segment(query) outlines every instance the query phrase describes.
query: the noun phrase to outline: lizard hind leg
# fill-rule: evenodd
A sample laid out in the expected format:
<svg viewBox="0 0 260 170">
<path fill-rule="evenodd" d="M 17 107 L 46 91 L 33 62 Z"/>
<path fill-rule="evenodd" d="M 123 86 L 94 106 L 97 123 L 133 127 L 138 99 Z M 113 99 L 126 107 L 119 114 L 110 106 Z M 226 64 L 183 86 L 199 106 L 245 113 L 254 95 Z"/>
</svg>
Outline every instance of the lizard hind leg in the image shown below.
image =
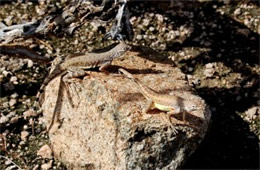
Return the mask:
<svg viewBox="0 0 260 170">
<path fill-rule="evenodd" d="M 75 80 L 72 80 L 72 78 L 76 78 L 81 77 L 87 74 L 85 72 L 83 69 L 75 67 L 73 67 L 68 69 L 69 73 L 64 76 L 63 75 L 62 81 L 64 82 L 66 89 L 66 90 L 70 104 L 72 105 L 72 108 L 74 106 L 72 100 L 72 95 L 70 94 L 70 90 L 69 90 L 70 88 L 72 92 L 78 96 L 79 99 L 80 97 L 80 96 L 75 88 L 72 88 L 72 86 L 70 86 L 70 83 L 75 83 Z"/>
<path fill-rule="evenodd" d="M 72 108 L 74 108 L 74 104 L 73 103 L 71 94 L 69 88 L 70 90 L 70 85 L 68 83 L 64 82 L 63 78 L 62 76 L 61 83 L 61 87 L 64 87 L 65 91 L 66 91 L 68 100 Z"/>
<path fill-rule="evenodd" d="M 147 104 L 145 106 L 142 110 L 142 113 L 146 113 L 145 114 L 151 109 L 154 107 L 154 102 L 152 100 L 148 100 Z"/>
</svg>

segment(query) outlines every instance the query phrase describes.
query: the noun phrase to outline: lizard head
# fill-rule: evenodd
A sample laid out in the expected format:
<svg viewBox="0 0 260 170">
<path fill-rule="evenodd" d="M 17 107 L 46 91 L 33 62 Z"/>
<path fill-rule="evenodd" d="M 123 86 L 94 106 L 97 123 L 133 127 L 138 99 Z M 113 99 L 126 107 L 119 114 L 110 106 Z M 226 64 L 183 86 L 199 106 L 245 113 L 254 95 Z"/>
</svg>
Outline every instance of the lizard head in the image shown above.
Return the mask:
<svg viewBox="0 0 260 170">
<path fill-rule="evenodd" d="M 188 112 L 195 111 L 199 109 L 198 105 L 194 102 L 192 101 L 186 101 L 184 104 L 184 109 Z"/>
<path fill-rule="evenodd" d="M 127 51 L 131 49 L 131 46 L 126 44 L 124 41 L 120 41 L 120 43 L 115 47 L 114 51 L 116 51 L 114 55 L 113 54 L 112 58 L 117 58 L 121 56 Z"/>
</svg>

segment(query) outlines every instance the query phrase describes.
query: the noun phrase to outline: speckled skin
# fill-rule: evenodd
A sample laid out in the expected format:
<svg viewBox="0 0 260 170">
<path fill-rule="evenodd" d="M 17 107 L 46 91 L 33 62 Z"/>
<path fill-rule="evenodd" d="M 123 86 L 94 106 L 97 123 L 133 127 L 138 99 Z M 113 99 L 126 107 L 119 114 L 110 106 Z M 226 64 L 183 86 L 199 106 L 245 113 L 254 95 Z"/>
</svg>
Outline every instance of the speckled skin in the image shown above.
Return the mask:
<svg viewBox="0 0 260 170">
<path fill-rule="evenodd" d="M 148 108 L 144 109 L 144 112 L 146 112 L 151 108 L 156 108 L 162 111 L 165 111 L 170 112 L 173 114 L 179 113 L 182 112 L 188 112 L 199 109 L 198 108 L 198 107 L 195 102 L 194 102 L 191 100 L 184 99 L 178 96 L 164 94 L 160 94 L 152 89 L 146 86 L 138 79 L 133 77 L 130 73 L 125 70 L 121 68 L 120 67 L 119 71 L 126 75 L 129 79 L 133 80 L 139 87 L 140 88 L 139 90 L 146 98 L 149 102 Z"/>
<path fill-rule="evenodd" d="M 57 65 L 44 81 L 40 88 L 40 89 L 37 95 L 37 100 L 39 100 L 40 96 L 47 84 L 51 81 L 56 77 L 60 75 L 63 76 L 69 71 L 77 70 L 77 72 L 75 72 L 69 77 L 76 77 L 83 76 L 85 73 L 83 69 L 99 68 L 100 71 L 104 71 L 104 69 L 110 65 L 113 60 L 114 59 L 119 57 L 125 53 L 126 51 L 130 49 L 130 46 L 128 45 L 123 41 L 120 42 L 120 43 L 110 50 L 106 52 L 100 53 L 87 53 L 83 55 L 66 57 L 61 63 Z"/>
</svg>

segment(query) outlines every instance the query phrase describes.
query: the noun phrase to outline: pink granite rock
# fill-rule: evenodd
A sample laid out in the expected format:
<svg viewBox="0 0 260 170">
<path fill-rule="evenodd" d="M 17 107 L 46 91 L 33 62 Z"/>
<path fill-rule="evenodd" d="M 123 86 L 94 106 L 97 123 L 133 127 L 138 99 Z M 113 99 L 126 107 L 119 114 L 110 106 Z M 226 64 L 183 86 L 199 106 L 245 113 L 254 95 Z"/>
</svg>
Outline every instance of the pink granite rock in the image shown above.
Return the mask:
<svg viewBox="0 0 260 170">
<path fill-rule="evenodd" d="M 108 70 L 110 74 L 92 71 L 87 71 L 88 75 L 85 76 L 83 80 L 76 79 L 73 83 L 69 84 L 69 90 L 74 107 L 69 100 L 68 95 L 62 83 L 59 94 L 58 93 L 60 78 L 53 80 L 46 88 L 45 100 L 42 106 L 44 114 L 44 120 L 49 126 L 54 112 L 62 122 L 59 127 L 55 123 L 49 134 L 50 139 L 55 157 L 61 161 L 71 169 L 139 169 L 153 169 L 158 168 L 175 169 L 179 167 L 185 160 L 197 147 L 202 140 L 208 128 L 211 114 L 205 103 L 199 96 L 195 95 L 192 89 L 185 80 L 185 76 L 177 67 L 173 67 L 165 57 L 153 51 L 131 51 L 122 58 L 113 61 L 113 65 Z M 184 98 L 195 100 L 199 103 L 200 109 L 186 116 L 186 121 L 196 128 L 180 125 L 176 125 L 179 134 L 175 134 L 169 126 L 166 117 L 166 113 L 158 110 L 153 110 L 146 114 L 142 113 L 142 108 L 146 105 L 147 101 L 133 82 L 117 72 L 119 66 L 126 69 L 148 86 L 159 92 L 174 95 L 178 95 Z M 182 120 L 182 114 L 178 114 L 175 118 Z"/>
</svg>

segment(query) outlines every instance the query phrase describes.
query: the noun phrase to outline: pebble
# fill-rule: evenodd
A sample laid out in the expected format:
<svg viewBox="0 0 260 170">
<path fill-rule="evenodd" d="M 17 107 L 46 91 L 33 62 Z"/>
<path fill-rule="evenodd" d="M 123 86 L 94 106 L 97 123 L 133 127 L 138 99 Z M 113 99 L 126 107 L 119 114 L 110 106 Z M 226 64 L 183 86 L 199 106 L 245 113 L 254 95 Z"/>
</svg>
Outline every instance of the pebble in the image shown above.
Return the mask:
<svg viewBox="0 0 260 170">
<path fill-rule="evenodd" d="M 5 163 L 5 165 L 9 165 L 12 164 L 11 160 L 6 160 Z"/>
<path fill-rule="evenodd" d="M 28 68 L 31 68 L 33 65 L 33 61 L 32 60 L 28 60 L 27 65 Z"/>
<path fill-rule="evenodd" d="M 11 124 L 16 124 L 14 123 L 18 122 L 19 118 L 19 116 L 15 115 L 17 116 L 12 117 L 10 121 Z"/>
<path fill-rule="evenodd" d="M 17 93 L 13 93 L 10 97 L 14 99 L 18 97 L 18 94 Z"/>
<path fill-rule="evenodd" d="M 42 8 L 40 8 L 36 6 L 36 8 L 35 8 L 37 13 L 41 16 L 44 15 L 45 15 L 45 10 Z"/>
<path fill-rule="evenodd" d="M 13 16 L 9 16 L 4 19 L 4 20 L 7 26 L 8 24 L 8 26 L 12 25 L 12 22 Z"/>
<path fill-rule="evenodd" d="M 205 69 L 203 73 L 204 76 L 208 78 L 213 76 L 216 71 L 214 67 L 214 64 L 210 63 L 209 63 L 205 65 Z"/>
<path fill-rule="evenodd" d="M 213 68 L 214 64 L 213 63 L 209 63 L 204 66 L 208 69 Z"/>
<path fill-rule="evenodd" d="M 260 107 L 253 107 L 249 109 L 246 111 L 246 119 L 249 121 L 257 118 L 257 115 L 259 118 L 259 113 L 258 115 L 260 108 Z"/>
<path fill-rule="evenodd" d="M 22 131 L 21 134 L 21 139 L 22 141 L 26 141 L 28 136 L 29 136 L 29 132 L 25 131 Z"/>
<path fill-rule="evenodd" d="M 241 14 L 241 8 L 237 8 L 234 12 L 234 16 L 235 14 L 236 16 Z"/>
<path fill-rule="evenodd" d="M 191 72 L 194 70 L 192 67 L 188 67 L 188 71 Z"/>
<path fill-rule="evenodd" d="M 153 27 L 149 27 L 150 32 L 151 31 L 154 31 L 156 29 Z"/>
<path fill-rule="evenodd" d="M 48 170 L 52 168 L 52 163 L 53 161 L 52 160 L 47 163 L 41 165 L 41 169 L 44 170 Z"/>
<path fill-rule="evenodd" d="M 144 26 L 148 26 L 150 24 L 150 20 L 146 19 L 143 19 L 142 25 L 143 23 Z"/>
<path fill-rule="evenodd" d="M 10 119 L 6 116 L 2 115 L 0 118 L 0 124 L 4 124 L 8 122 L 9 120 Z"/>
<path fill-rule="evenodd" d="M 12 76 L 10 79 L 10 82 L 15 83 L 13 84 L 18 83 L 17 81 L 19 79 L 15 76 Z"/>
<path fill-rule="evenodd" d="M 250 21 L 247 17 L 244 21 L 244 22 L 245 25 L 249 25 L 250 23 Z"/>
<path fill-rule="evenodd" d="M 161 14 L 157 14 L 155 15 L 158 21 L 162 23 L 164 20 L 163 14 L 162 16 Z"/>
<path fill-rule="evenodd" d="M 28 110 L 23 113 L 24 118 L 26 119 L 28 117 L 32 117 L 37 116 L 37 112 L 31 109 Z"/>
<path fill-rule="evenodd" d="M 9 105 L 10 106 L 14 106 L 17 102 L 17 100 L 12 98 L 11 100 L 10 98 Z"/>
<path fill-rule="evenodd" d="M 245 28 L 246 29 L 240 28 L 239 28 L 235 31 L 237 31 L 237 33 L 244 35 L 246 37 L 248 37 L 249 33 L 250 35 L 250 30 Z"/>
<path fill-rule="evenodd" d="M 51 159 L 52 157 L 52 151 L 50 147 L 46 144 L 44 145 L 38 150 L 37 155 L 43 157 L 41 158 L 46 158 Z"/>
<path fill-rule="evenodd" d="M 38 170 L 39 169 L 39 165 L 35 165 L 32 170 Z"/>
<path fill-rule="evenodd" d="M 142 39 L 142 35 L 138 34 L 136 37 L 137 40 L 141 40 Z"/>
<path fill-rule="evenodd" d="M 11 73 L 5 70 L 3 70 L 2 74 L 6 77 Z"/>
</svg>

